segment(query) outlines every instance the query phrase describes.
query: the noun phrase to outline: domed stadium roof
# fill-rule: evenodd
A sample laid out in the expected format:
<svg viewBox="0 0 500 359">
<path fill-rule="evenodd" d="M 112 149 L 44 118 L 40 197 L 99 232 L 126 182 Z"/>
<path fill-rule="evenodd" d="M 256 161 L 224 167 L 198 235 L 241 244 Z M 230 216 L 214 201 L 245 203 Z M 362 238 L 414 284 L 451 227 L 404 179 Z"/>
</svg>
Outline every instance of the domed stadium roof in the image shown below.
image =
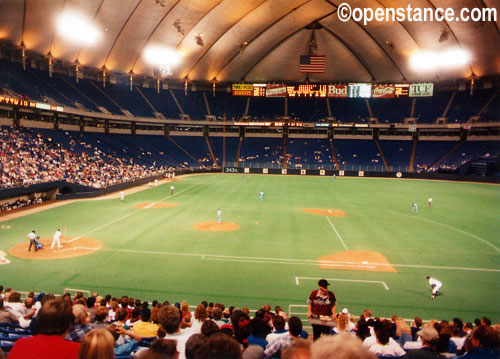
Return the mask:
<svg viewBox="0 0 500 359">
<path fill-rule="evenodd" d="M 498 14 L 496 21 L 374 21 L 364 23 L 363 19 L 343 21 L 339 19 L 341 0 L 71 0 L 0 0 L 0 38 L 3 42 L 23 47 L 30 52 L 95 69 L 106 69 L 112 72 L 150 76 L 158 75 L 158 69 L 147 63 L 143 55 L 148 46 L 164 46 L 184 53 L 181 63 L 172 67 L 171 80 L 233 82 L 344 82 L 349 81 L 386 82 L 430 80 L 450 80 L 476 77 L 497 76 L 500 72 L 500 36 Z M 499 0 L 411 0 L 350 0 L 351 8 L 385 11 L 390 8 L 432 9 L 450 8 L 458 15 L 463 8 L 483 10 L 487 7 L 498 12 Z M 417 50 L 440 50 L 458 48 L 470 52 L 470 63 L 452 69 L 446 68 L 421 74 L 410 67 L 409 56 Z M 101 34 L 99 40 L 85 46 L 72 44 L 57 31 L 57 19 L 60 14 L 70 10 L 86 16 Z M 326 61 L 324 73 L 299 73 L 300 55 L 325 55 Z"/>
</svg>

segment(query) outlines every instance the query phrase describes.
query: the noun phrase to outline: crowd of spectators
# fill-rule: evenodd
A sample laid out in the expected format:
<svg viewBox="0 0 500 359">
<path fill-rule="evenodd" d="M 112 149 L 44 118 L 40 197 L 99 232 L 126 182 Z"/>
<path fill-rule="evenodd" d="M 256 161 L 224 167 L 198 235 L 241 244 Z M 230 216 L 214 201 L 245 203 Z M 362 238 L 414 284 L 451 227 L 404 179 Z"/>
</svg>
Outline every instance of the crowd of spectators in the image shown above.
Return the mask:
<svg viewBox="0 0 500 359">
<path fill-rule="evenodd" d="M 0 204 L 0 212 L 6 212 L 21 208 L 28 207 L 35 204 L 42 204 L 44 200 L 40 197 L 38 198 L 33 198 L 35 199 L 27 198 L 19 198 L 14 201 L 10 202 L 6 201 L 6 202 Z"/>
<path fill-rule="evenodd" d="M 130 159 L 120 158 L 114 155 L 106 153 L 98 147 L 94 147 L 81 140 L 77 141 L 71 140 L 66 147 L 54 141 L 50 138 L 23 128 L 18 129 L 3 127 L 0 131 L 0 188 L 6 188 L 55 181 L 64 181 L 97 188 L 103 188 L 119 183 L 162 174 L 166 169 L 162 166 L 149 166 L 131 163 Z"/>
<path fill-rule="evenodd" d="M 23 303 L 20 293 L 0 287 L 0 330 L 16 328 L 25 334 L 10 347 L 8 357 L 12 359 L 33 357 L 42 358 L 86 358 L 126 358 L 149 359 L 155 358 L 200 359 L 224 358 L 229 359 L 256 359 L 279 358 L 288 359 L 367 358 L 478 358 L 487 359 L 500 358 L 500 328 L 487 318 L 464 324 L 460 319 L 423 322 L 417 316 L 410 325 L 397 315 L 387 319 L 375 317 L 367 309 L 357 318 L 344 309 L 337 320 L 341 329 L 337 328 L 313 341 L 303 329 L 302 320 L 296 316 L 289 317 L 279 306 L 274 309 L 267 305 L 253 313 L 247 308 L 226 308 L 224 304 L 201 302 L 192 313 L 186 302 L 172 304 L 155 300 L 151 303 L 125 296 L 118 298 L 107 295 L 103 297 L 95 293 L 86 298 L 80 291 L 73 296 L 67 293 L 57 297 L 52 294 L 41 294 L 29 293 Z"/>
</svg>

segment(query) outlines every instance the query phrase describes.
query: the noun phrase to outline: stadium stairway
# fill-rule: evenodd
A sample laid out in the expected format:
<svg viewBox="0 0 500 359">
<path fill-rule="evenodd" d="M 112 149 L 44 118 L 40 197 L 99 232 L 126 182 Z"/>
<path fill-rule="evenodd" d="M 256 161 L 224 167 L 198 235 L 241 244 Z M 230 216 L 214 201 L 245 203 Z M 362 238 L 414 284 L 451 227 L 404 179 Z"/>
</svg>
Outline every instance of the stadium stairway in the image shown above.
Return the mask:
<svg viewBox="0 0 500 359">
<path fill-rule="evenodd" d="M 288 139 L 289 138 L 285 137 L 283 139 L 283 162 L 282 167 L 283 169 L 287 169 L 288 162 L 287 149 L 287 145 Z"/>
<path fill-rule="evenodd" d="M 408 172 L 414 172 L 414 163 L 416 151 L 417 143 L 417 138 L 414 137 L 413 140 L 412 144 L 412 148 L 409 165 L 408 166 Z"/>
<path fill-rule="evenodd" d="M 333 138 L 332 137 L 329 141 L 330 143 L 332 154 L 333 159 L 335 163 L 335 168 L 338 169 L 340 168 L 336 152 L 335 151 L 335 147 Z"/>
<path fill-rule="evenodd" d="M 237 150 L 237 154 L 235 166 L 237 167 L 239 166 L 241 151 L 243 141 L 243 137 L 241 137 L 240 136 Z"/>
<path fill-rule="evenodd" d="M 387 162 L 383 151 L 380 144 L 379 140 L 375 138 L 374 140 L 376 145 L 378 149 L 384 165 L 386 170 L 389 171 L 389 167 Z"/>
<path fill-rule="evenodd" d="M 167 136 L 170 141 L 187 155 L 202 167 L 205 169 L 208 168 L 203 164 L 190 153 L 183 147 L 174 140 L 171 136 Z"/>
<path fill-rule="evenodd" d="M 458 142 L 450 151 L 440 158 L 434 163 L 429 167 L 428 166 L 427 172 L 430 172 L 433 168 L 437 166 L 443 161 L 457 150 L 457 149 L 466 141 L 462 140 Z"/>
<path fill-rule="evenodd" d="M 215 167 L 219 167 L 219 165 L 215 156 L 211 145 L 209 139 L 207 135 L 204 135 L 204 138 L 210 153 L 212 159 Z"/>
</svg>

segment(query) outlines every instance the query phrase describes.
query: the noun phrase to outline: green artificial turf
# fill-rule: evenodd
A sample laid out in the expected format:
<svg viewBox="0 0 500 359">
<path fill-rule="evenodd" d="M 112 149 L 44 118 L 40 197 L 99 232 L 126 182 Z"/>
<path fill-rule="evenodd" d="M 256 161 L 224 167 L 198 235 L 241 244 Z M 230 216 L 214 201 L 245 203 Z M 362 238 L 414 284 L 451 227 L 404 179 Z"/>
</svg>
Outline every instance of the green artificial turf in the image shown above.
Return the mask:
<svg viewBox="0 0 500 359">
<path fill-rule="evenodd" d="M 170 197 L 170 183 L 127 196 L 124 203 L 118 199 L 80 201 L 2 223 L 11 229 L 0 229 L 0 250 L 7 252 L 10 247 L 26 240 L 27 233 L 34 228 L 43 237 L 50 237 L 58 227 L 67 227 L 67 236 L 87 236 L 103 242 L 102 250 L 85 256 L 47 261 L 29 260 L 7 256 L 11 263 L 0 266 L 0 284 L 23 291 L 41 291 L 61 293 L 66 288 L 86 289 L 116 296 L 127 295 L 146 300 L 186 301 L 195 305 L 203 300 L 256 309 L 265 304 L 287 308 L 289 304 L 305 304 L 310 291 L 316 288 L 317 278 L 328 278 L 337 297 L 339 307 L 346 307 L 355 315 L 368 308 L 377 316 L 399 315 L 409 319 L 417 315 L 423 318 L 452 319 L 456 315 L 468 321 L 484 315 L 499 323 L 500 263 L 499 187 L 495 185 L 413 180 L 326 177 L 252 175 L 212 175 L 187 176 L 175 182 L 175 195 Z M 346 250 L 381 252 L 396 269 L 396 273 L 374 272 L 320 268 L 315 259 Z M 221 207 L 223 221 L 239 224 L 240 230 L 226 232 L 207 232 L 194 229 L 193 224 L 217 220 L 216 209 Z M 301 208 L 338 209 L 345 211 L 346 217 L 327 217 L 303 212 Z M 431 301 L 426 275 L 434 276 L 443 282 L 440 296 Z M 178 207 L 139 210 L 133 206 L 143 202 L 174 202 Z M 419 213 L 412 213 L 411 202 L 419 203 Z M 265 201 L 259 201 L 259 191 L 265 191 Z M 427 197 L 433 197 L 433 208 L 427 206 Z"/>
</svg>

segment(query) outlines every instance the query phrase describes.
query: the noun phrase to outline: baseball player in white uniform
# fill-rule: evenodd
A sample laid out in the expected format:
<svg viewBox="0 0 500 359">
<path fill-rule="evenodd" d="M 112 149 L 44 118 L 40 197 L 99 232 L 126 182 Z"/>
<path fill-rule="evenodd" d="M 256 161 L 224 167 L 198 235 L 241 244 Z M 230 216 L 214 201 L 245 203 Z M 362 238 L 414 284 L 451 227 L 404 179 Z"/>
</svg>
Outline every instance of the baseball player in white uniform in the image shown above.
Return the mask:
<svg viewBox="0 0 500 359">
<path fill-rule="evenodd" d="M 430 209 L 432 205 L 432 197 L 429 197 L 428 200 L 428 205 Z"/>
<path fill-rule="evenodd" d="M 429 298 L 433 299 L 439 294 L 438 292 L 441 287 L 442 287 L 442 283 L 438 280 L 429 276 L 426 277 L 426 278 L 431 286 L 432 290 L 432 296 Z"/>
<path fill-rule="evenodd" d="M 51 249 L 53 249 L 55 245 L 56 243 L 59 250 L 62 247 L 60 243 L 60 238 L 63 236 L 60 230 L 58 228 L 53 237 L 53 240 L 51 245 Z"/>
<path fill-rule="evenodd" d="M 217 219 L 219 224 L 221 223 L 222 219 L 222 212 L 220 208 L 217 211 Z"/>
</svg>

